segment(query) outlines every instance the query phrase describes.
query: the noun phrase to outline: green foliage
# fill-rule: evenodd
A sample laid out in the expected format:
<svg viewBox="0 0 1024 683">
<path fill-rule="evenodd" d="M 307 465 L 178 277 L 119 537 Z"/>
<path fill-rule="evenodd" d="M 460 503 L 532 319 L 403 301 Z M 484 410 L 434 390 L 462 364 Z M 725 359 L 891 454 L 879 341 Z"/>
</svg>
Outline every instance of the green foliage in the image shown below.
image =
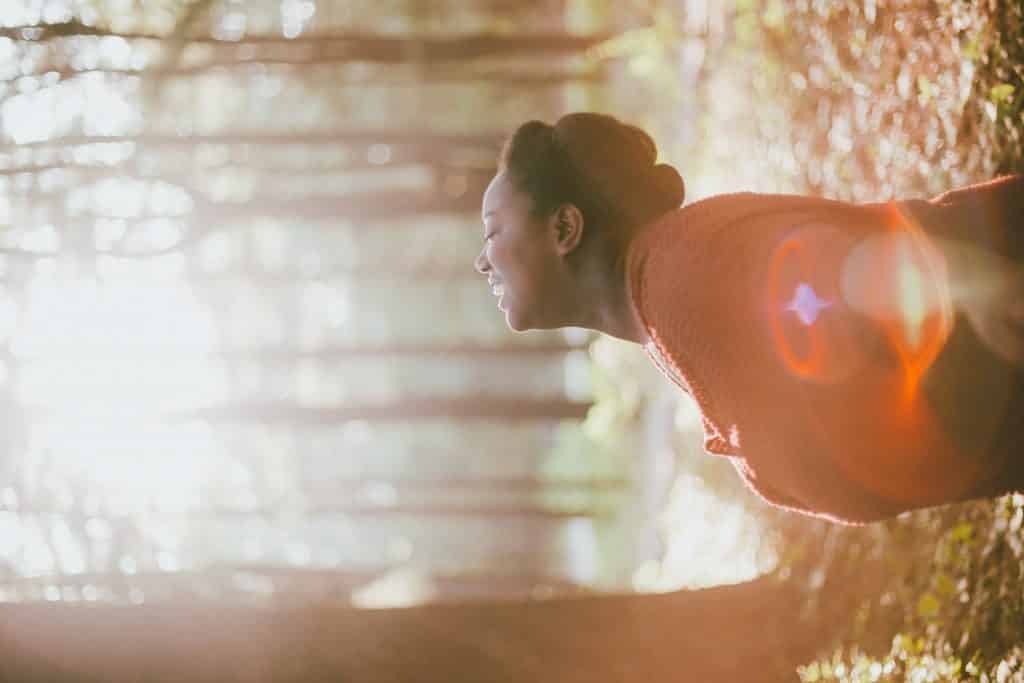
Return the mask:
<svg viewBox="0 0 1024 683">
<path fill-rule="evenodd" d="M 832 652 L 798 670 L 802 681 L 938 681 L 987 679 L 994 681 L 1020 680 L 1020 637 L 1024 632 L 1021 569 L 1024 565 L 1020 519 L 1024 516 L 1024 496 L 1017 495 L 993 502 L 980 502 L 946 510 L 921 513 L 891 525 L 887 533 L 876 538 L 877 548 L 886 558 L 890 571 L 877 594 L 866 600 L 865 607 L 884 614 L 884 619 L 876 618 L 871 628 L 895 631 L 887 648 L 865 648 L 859 641 L 865 636 L 852 626 Z M 908 529 L 918 529 L 917 542 L 907 546 L 897 539 Z"/>
<path fill-rule="evenodd" d="M 750 100 L 759 102 L 754 118 L 764 145 L 787 162 L 773 164 L 783 186 L 833 197 L 865 201 L 883 196 L 921 196 L 1021 167 L 1024 142 L 1024 1 L 1012 0 L 975 4 L 960 0 L 941 3 L 843 0 L 783 3 L 763 0 L 737 3 L 734 14 L 735 49 L 730 62 L 716 67 L 749 71 Z M 785 125 L 779 125 L 774 107 L 782 108 Z"/>
<path fill-rule="evenodd" d="M 1008 172 L 1024 168 L 1024 0 L 1001 0 L 997 2 L 979 4 L 977 11 L 985 17 L 985 29 L 978 38 L 978 64 L 972 96 L 966 115 L 980 122 L 978 143 L 990 149 L 999 171 Z"/>
<path fill-rule="evenodd" d="M 989 99 L 994 103 L 998 105 L 1006 105 L 1012 103 L 1015 90 L 1013 85 L 1006 83 L 1001 83 L 992 87 L 989 92 Z"/>
</svg>

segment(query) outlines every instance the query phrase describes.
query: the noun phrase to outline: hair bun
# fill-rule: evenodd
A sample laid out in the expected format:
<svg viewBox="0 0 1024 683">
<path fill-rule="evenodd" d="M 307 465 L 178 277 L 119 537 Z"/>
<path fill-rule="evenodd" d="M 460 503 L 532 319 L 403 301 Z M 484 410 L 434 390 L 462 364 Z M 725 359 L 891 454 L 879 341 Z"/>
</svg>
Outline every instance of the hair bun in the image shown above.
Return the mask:
<svg viewBox="0 0 1024 683">
<path fill-rule="evenodd" d="M 677 170 L 669 164 L 657 164 L 657 147 L 653 138 L 641 128 L 625 123 L 610 115 L 593 112 L 576 112 L 563 115 L 553 126 L 536 119 L 520 125 L 503 146 L 499 158 L 499 171 L 507 171 L 515 187 L 530 198 L 533 218 L 546 219 L 561 203 L 570 203 L 576 206 L 592 228 L 587 234 L 606 235 L 613 245 L 624 248 L 637 229 L 659 216 L 680 207 L 684 197 L 684 183 Z"/>
<path fill-rule="evenodd" d="M 652 179 L 659 196 L 664 197 L 664 207 L 669 208 L 675 208 L 682 204 L 685 196 L 685 188 L 683 179 L 675 168 L 670 164 L 660 163 L 653 166 Z"/>
</svg>

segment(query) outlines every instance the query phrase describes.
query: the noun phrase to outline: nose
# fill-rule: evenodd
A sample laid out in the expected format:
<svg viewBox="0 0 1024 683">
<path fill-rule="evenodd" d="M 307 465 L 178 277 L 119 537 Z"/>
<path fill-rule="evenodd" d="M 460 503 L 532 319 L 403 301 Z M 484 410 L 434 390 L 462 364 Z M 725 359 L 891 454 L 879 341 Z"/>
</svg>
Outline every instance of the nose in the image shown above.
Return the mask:
<svg viewBox="0 0 1024 683">
<path fill-rule="evenodd" d="M 482 250 L 474 262 L 474 268 L 480 273 L 486 275 L 490 269 L 490 265 L 485 256 L 485 250 Z"/>
</svg>

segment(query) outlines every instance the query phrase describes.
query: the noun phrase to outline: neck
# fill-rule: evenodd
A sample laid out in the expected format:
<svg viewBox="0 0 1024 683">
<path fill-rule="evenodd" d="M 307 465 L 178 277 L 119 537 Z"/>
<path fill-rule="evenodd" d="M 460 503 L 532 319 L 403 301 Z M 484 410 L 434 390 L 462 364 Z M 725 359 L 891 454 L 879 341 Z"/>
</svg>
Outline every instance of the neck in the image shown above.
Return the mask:
<svg viewBox="0 0 1024 683">
<path fill-rule="evenodd" d="M 579 301 L 592 304 L 579 313 L 573 325 L 597 331 L 623 340 L 645 345 L 649 341 L 648 334 L 634 308 L 625 272 L 615 268 L 613 273 L 603 273 L 598 276 L 587 278 L 580 292 Z"/>
</svg>

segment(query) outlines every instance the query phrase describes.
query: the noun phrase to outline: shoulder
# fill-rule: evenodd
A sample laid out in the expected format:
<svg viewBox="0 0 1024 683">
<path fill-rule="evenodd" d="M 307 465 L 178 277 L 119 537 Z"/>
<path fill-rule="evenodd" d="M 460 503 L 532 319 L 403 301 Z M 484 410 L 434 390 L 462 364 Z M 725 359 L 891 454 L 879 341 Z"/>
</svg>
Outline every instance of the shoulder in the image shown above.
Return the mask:
<svg viewBox="0 0 1024 683">
<path fill-rule="evenodd" d="M 749 223 L 777 218 L 785 220 L 796 215 L 826 217 L 841 223 L 847 223 L 858 217 L 872 216 L 884 208 L 884 204 L 857 204 L 835 199 L 803 195 L 739 192 L 720 194 L 706 197 L 668 212 L 641 229 L 634 241 L 640 250 L 654 248 L 676 240 L 682 230 L 694 236 L 709 236 L 719 229 L 742 223 Z"/>
<path fill-rule="evenodd" d="M 666 212 L 639 229 L 629 246 L 626 261 L 628 267 L 643 267 L 652 253 L 663 253 L 666 248 L 693 239 L 709 225 L 727 217 L 731 209 L 748 202 L 750 197 L 757 196 L 749 193 L 717 195 L 699 200 Z"/>
</svg>

